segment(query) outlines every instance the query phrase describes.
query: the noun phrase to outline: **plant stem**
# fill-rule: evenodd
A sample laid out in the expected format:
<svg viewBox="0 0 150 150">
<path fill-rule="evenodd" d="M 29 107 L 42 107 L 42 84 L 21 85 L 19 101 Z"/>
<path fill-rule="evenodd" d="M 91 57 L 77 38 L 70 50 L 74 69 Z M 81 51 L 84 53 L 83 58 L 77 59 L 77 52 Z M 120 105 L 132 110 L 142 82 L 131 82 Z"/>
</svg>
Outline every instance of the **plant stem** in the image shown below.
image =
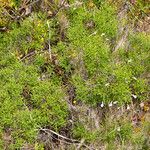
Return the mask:
<svg viewBox="0 0 150 150">
<path fill-rule="evenodd" d="M 49 47 L 48 50 L 50 59 L 51 61 L 52 56 L 51 55 L 51 51 L 50 38 L 50 25 L 48 20 L 47 22 L 49 35 L 48 43 Z"/>
</svg>

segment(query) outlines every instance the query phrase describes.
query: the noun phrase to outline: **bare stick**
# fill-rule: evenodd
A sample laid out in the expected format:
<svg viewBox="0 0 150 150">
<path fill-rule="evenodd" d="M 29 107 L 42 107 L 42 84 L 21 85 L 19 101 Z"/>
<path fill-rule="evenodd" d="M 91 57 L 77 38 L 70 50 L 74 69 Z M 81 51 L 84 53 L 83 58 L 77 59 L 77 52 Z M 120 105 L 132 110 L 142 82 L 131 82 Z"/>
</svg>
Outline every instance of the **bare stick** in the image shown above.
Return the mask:
<svg viewBox="0 0 150 150">
<path fill-rule="evenodd" d="M 77 140 L 71 139 L 59 134 L 59 133 L 56 132 L 52 130 L 48 129 L 39 129 L 42 131 L 46 131 L 56 135 L 61 138 L 71 142 L 79 142 Z"/>
<path fill-rule="evenodd" d="M 48 20 L 47 22 L 48 27 L 49 37 L 48 41 L 49 49 L 48 50 L 50 59 L 51 61 L 52 56 L 51 55 L 51 51 L 50 38 L 50 25 Z"/>
<path fill-rule="evenodd" d="M 75 143 L 75 144 L 80 145 L 80 148 L 82 146 L 86 147 L 87 149 L 89 149 L 89 150 L 94 150 L 93 148 L 90 148 L 90 147 L 84 144 L 83 144 L 84 141 L 80 142 L 78 140 L 75 140 L 75 139 L 71 139 L 59 134 L 60 134 L 50 129 L 43 129 L 41 128 L 40 130 L 45 132 L 49 134 L 50 133 L 57 135 L 59 137 L 69 142 L 67 142 L 69 144 L 69 143 Z M 65 142 L 66 143 L 66 142 Z M 81 144 L 82 143 L 82 144 Z"/>
<path fill-rule="evenodd" d="M 27 5 L 27 6 L 31 6 L 40 1 L 41 0 L 36 0 L 34 1 Z"/>
<path fill-rule="evenodd" d="M 36 54 L 36 52 L 34 51 L 26 55 L 22 58 L 19 60 L 22 61 L 27 58 Z"/>
<path fill-rule="evenodd" d="M 81 150 L 80 149 L 83 145 L 85 140 L 83 139 L 81 139 L 81 141 L 78 146 L 77 149 L 77 150 Z"/>
</svg>

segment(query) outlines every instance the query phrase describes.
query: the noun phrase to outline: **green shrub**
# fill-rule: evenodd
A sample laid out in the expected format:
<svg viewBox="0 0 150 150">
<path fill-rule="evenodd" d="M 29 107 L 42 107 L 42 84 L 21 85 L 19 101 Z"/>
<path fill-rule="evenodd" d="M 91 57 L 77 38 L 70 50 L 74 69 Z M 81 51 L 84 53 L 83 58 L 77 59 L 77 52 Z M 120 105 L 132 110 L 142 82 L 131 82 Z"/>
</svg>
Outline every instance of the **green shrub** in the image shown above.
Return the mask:
<svg viewBox="0 0 150 150">
<path fill-rule="evenodd" d="M 117 11 L 115 7 L 104 0 L 84 1 L 82 5 L 76 6 L 75 0 L 70 0 L 70 7 L 59 12 L 51 20 L 47 20 L 47 14 L 37 13 L 32 12 L 30 16 L 22 20 L 10 22 L 8 29 L 5 33 L 0 33 L 0 124 L 0 149 L 4 149 L 7 143 L 4 136 L 8 131 L 11 138 L 8 149 L 21 149 L 25 144 L 30 144 L 36 149 L 43 150 L 43 144 L 37 143 L 38 132 L 39 128 L 43 128 L 47 127 L 58 132 L 66 126 L 68 122 L 69 112 L 66 99 L 72 94 L 76 102 L 79 101 L 81 105 L 88 102 L 88 106 L 95 107 L 103 103 L 105 108 L 96 107 L 107 111 L 107 105 L 113 102 L 118 102 L 115 106 L 132 102 L 132 100 L 143 101 L 148 99 L 148 85 L 149 57 L 150 39 L 149 35 L 142 33 L 129 34 L 129 45 L 128 50 L 120 49 L 116 52 L 112 52 L 111 47 L 111 41 L 116 39 L 118 23 L 117 18 Z M 96 140 L 106 144 L 108 149 L 113 149 L 117 148 L 112 144 L 117 140 L 122 145 L 130 139 L 132 143 L 144 145 L 145 138 L 143 134 L 140 144 L 138 135 L 137 139 L 132 136 L 132 130 L 131 123 L 121 121 L 108 123 L 106 119 L 100 131 L 87 129 L 86 126 L 77 119 L 73 127 L 72 132 L 73 137 L 79 139 L 85 139 L 86 142 L 94 142 Z M 13 0 L 16 11 L 20 4 L 20 1 Z M 50 41 L 52 59 L 50 60 L 48 50 Z M 70 85 L 74 89 L 73 93 L 69 91 Z M 53 10 L 57 9 L 57 1 L 54 5 Z M 138 0 L 138 5 L 143 3 Z M 50 30 L 48 27 L 48 21 L 50 24 Z M 71 105 L 78 105 L 78 102 Z M 116 130 L 119 124 L 120 129 Z M 66 26 L 63 29 L 62 25 Z"/>
<path fill-rule="evenodd" d="M 72 77 L 72 82 L 76 88 L 77 99 L 87 102 L 93 105 L 95 105 L 102 101 L 106 103 L 113 101 L 117 101 L 121 104 L 131 102 L 132 98 L 132 94 L 138 94 L 138 92 L 132 93 L 133 89 L 130 87 L 135 87 L 136 85 L 133 78 L 141 76 L 144 73 L 145 69 L 148 70 L 148 49 L 149 47 L 148 36 L 143 34 L 135 35 L 131 36 L 130 40 L 132 49 L 127 52 L 124 50 L 119 50 L 119 62 L 116 63 L 115 55 L 111 55 L 110 52 L 111 52 L 109 43 L 108 43 L 106 37 L 111 39 L 116 36 L 117 28 L 117 21 L 115 13 L 115 8 L 108 6 L 105 2 L 100 9 L 93 10 L 97 12 L 97 14 L 82 7 L 71 11 L 70 18 L 71 22 L 67 34 L 67 36 L 70 42 L 68 49 L 69 50 L 71 49 L 72 54 L 70 57 L 72 64 L 75 69 L 74 74 Z M 140 91 L 146 91 L 146 88 L 142 82 L 143 87 Z M 104 13 L 108 13 L 110 16 L 107 15 L 106 19 Z M 144 99 L 143 97 L 138 99 Z M 108 22 L 111 20 L 113 22 Z"/>
<path fill-rule="evenodd" d="M 41 53 L 41 55 L 36 55 L 34 60 L 29 59 L 25 60 L 25 64 L 21 60 L 20 55 L 27 55 L 32 50 L 39 52 L 44 46 L 44 41 L 45 39 L 41 41 L 41 38 L 46 38 L 47 34 L 45 35 L 46 26 L 40 21 L 40 25 L 36 26 L 34 22 L 36 22 L 36 16 L 33 21 L 29 19 L 25 20 L 21 25 L 21 27 L 14 26 L 12 30 L 7 34 L 2 36 L 0 46 L 1 50 L 0 69 L 0 109 L 0 127 L 2 131 L 6 131 L 10 129 L 11 133 L 12 140 L 16 142 L 10 144 L 10 149 L 16 149 L 22 147 L 26 143 L 35 143 L 38 133 L 38 129 L 47 126 L 49 126 L 55 130 L 58 130 L 62 127 L 66 125 L 68 114 L 68 110 L 67 105 L 65 101 L 65 95 L 63 90 L 61 86 L 61 79 L 57 78 L 53 70 L 50 71 L 53 76 L 49 76 L 44 79 L 41 79 L 43 75 L 41 68 L 46 62 L 46 58 L 44 58 L 44 53 Z M 47 68 L 54 68 L 50 63 Z M 30 41 L 27 41 L 29 37 Z"/>
<path fill-rule="evenodd" d="M 97 104 L 97 102 L 102 101 L 108 101 L 107 92 L 106 94 L 107 88 L 105 88 L 105 87 L 110 71 L 109 72 L 110 66 L 110 50 L 108 45 L 105 39 L 100 35 L 104 32 L 103 28 L 99 33 L 99 27 L 97 26 L 97 22 L 103 22 L 104 26 L 107 28 L 107 24 L 105 19 L 100 21 L 98 17 L 99 16 L 94 15 L 94 12 L 92 13 L 85 9 L 81 8 L 76 8 L 78 9 L 74 10 L 70 16 L 71 19 L 71 23 L 67 33 L 70 43 L 69 47 L 74 55 L 71 59 L 72 59 L 74 67 L 76 71 L 75 75 L 73 75 L 73 82 L 76 88 L 77 95 L 77 99 L 78 98 L 84 101 L 88 102 L 93 105 Z M 107 12 L 104 12 L 100 9 L 95 11 L 101 12 L 102 14 Z M 86 75 L 88 79 L 81 78 Z M 94 34 L 92 33 L 95 32 Z M 109 37 L 109 32 L 108 35 Z"/>
<path fill-rule="evenodd" d="M 73 136 L 78 139 L 78 138 L 81 139 L 84 137 L 84 139 L 87 141 L 85 142 L 90 142 L 96 140 L 97 139 L 99 134 L 98 131 L 90 131 L 86 129 L 85 128 L 82 124 L 78 123 L 77 123 L 73 129 L 72 133 L 73 131 Z"/>
</svg>

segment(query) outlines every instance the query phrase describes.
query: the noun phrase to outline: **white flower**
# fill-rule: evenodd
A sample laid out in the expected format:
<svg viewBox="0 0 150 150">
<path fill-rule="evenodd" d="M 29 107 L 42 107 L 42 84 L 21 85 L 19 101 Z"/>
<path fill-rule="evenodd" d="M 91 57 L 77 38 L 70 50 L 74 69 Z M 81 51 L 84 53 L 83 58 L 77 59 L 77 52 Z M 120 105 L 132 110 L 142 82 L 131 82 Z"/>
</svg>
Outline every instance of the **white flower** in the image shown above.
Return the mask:
<svg viewBox="0 0 150 150">
<path fill-rule="evenodd" d="M 132 59 L 130 59 L 129 58 L 128 63 L 131 63 L 132 61 Z"/>
<path fill-rule="evenodd" d="M 102 33 L 101 36 L 104 36 L 105 34 L 106 33 Z"/>
<path fill-rule="evenodd" d="M 109 107 L 113 106 L 112 105 L 112 102 L 110 102 Z"/>
<path fill-rule="evenodd" d="M 136 99 L 138 97 L 136 95 L 132 94 L 132 97 Z"/>
<path fill-rule="evenodd" d="M 97 31 L 93 32 L 93 35 L 96 35 L 97 33 Z"/>
<path fill-rule="evenodd" d="M 135 77 L 131 77 L 135 80 L 137 80 L 137 78 Z"/>
<path fill-rule="evenodd" d="M 103 107 L 104 107 L 104 103 L 102 102 L 100 106 Z"/>
<path fill-rule="evenodd" d="M 113 104 L 117 104 L 118 102 L 119 101 L 114 101 Z"/>
<path fill-rule="evenodd" d="M 109 86 L 109 83 L 106 83 L 105 85 L 106 87 Z"/>
<path fill-rule="evenodd" d="M 118 126 L 117 131 L 120 132 L 121 128 L 119 127 Z"/>
<path fill-rule="evenodd" d="M 97 33 L 97 31 L 93 32 L 90 36 L 91 38 L 92 35 L 96 35 Z"/>
</svg>

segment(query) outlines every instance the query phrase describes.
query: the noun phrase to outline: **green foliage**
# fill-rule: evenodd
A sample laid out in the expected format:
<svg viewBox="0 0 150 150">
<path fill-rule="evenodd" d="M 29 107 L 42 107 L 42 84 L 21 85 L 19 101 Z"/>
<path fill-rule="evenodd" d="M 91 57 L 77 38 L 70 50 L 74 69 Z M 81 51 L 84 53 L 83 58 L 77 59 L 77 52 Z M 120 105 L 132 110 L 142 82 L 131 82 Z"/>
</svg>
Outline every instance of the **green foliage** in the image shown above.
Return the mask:
<svg viewBox="0 0 150 150">
<path fill-rule="evenodd" d="M 100 34 L 106 34 L 106 37 L 109 38 L 113 38 L 116 36 L 117 30 L 117 24 L 118 24 L 117 20 L 116 11 L 115 7 L 111 6 L 107 3 L 104 3 L 101 7 L 100 9 L 96 8 L 91 10 L 88 10 L 88 9 L 84 7 L 80 7 L 76 9 L 71 10 L 70 16 L 71 26 L 70 24 L 71 29 L 69 33 L 70 33 L 69 35 L 73 37 L 74 34 L 74 39 L 75 38 L 77 38 L 79 36 L 86 36 L 86 33 L 87 29 L 93 31 L 93 32 L 95 31 L 99 33 Z M 90 27 L 90 22 L 93 21 L 93 25 L 92 27 L 92 23 Z M 78 29 L 77 31 L 77 27 L 79 27 Z M 89 22 L 89 27 L 88 25 Z M 72 32 L 74 33 L 73 35 Z"/>
<path fill-rule="evenodd" d="M 136 86 L 137 82 L 134 82 L 134 77 L 137 77 L 143 73 L 148 66 L 148 53 L 149 45 L 148 36 L 142 34 L 136 35 L 131 36 L 131 49 L 128 53 L 123 50 L 123 53 L 119 50 L 120 56 L 120 62 L 116 63 L 115 55 L 110 56 L 110 49 L 107 37 L 108 38 L 114 38 L 116 34 L 117 28 L 117 21 L 114 8 L 106 3 L 101 6 L 101 9 L 91 10 L 90 11 L 83 7 L 72 10 L 72 13 L 70 15 L 70 25 L 68 30 L 67 35 L 70 41 L 69 50 L 71 49 L 72 54 L 70 57 L 73 63 L 73 67 L 75 68 L 75 72 L 72 77 L 72 81 L 76 88 L 77 99 L 87 102 L 94 105 L 102 101 L 108 103 L 111 101 L 117 101 L 121 104 L 131 102 L 132 98 L 132 94 L 140 95 L 146 91 L 145 81 L 140 83 L 141 85 L 141 89 L 137 89 L 143 91 L 138 94 Z M 134 87 L 135 92 L 133 93 L 133 89 L 130 87 Z M 143 99 L 145 98 L 140 96 L 139 99 Z M 104 14 L 107 13 L 107 15 Z"/>
<path fill-rule="evenodd" d="M 145 67 L 141 66 L 145 61 L 145 66 L 148 66 L 146 62 L 148 58 L 147 56 L 148 50 L 149 45 L 147 40 L 148 38 L 143 35 L 136 36 L 131 39 L 132 47 L 134 51 L 132 50 L 126 54 L 121 54 L 122 60 L 121 64 L 113 64 L 113 59 L 116 59 L 110 56 L 110 49 L 107 43 L 106 38 L 107 37 L 111 37 L 115 36 L 117 22 L 115 16 L 114 12 L 115 12 L 113 8 L 109 7 L 106 2 L 102 7 L 96 14 L 92 16 L 92 13 L 83 8 L 79 8 L 73 11 L 71 15 L 71 24 L 68 30 L 68 37 L 70 41 L 70 46 L 74 55 L 73 58 L 72 56 L 73 61 L 75 56 L 76 58 L 74 65 L 80 64 L 79 69 L 77 69 L 77 66 L 74 66 L 77 70 L 73 77 L 73 82 L 76 88 L 77 98 L 84 101 L 89 102 L 94 105 L 101 101 L 108 102 L 117 100 L 121 104 L 131 101 L 131 97 L 132 91 L 131 87 L 132 77 L 136 76 L 137 73 L 141 74 Z M 104 15 L 107 11 L 110 16 L 112 22 L 114 23 L 109 22 L 108 14 L 106 18 L 101 18 L 106 16 Z M 136 64 L 138 63 L 140 65 L 131 64 L 134 62 L 127 61 L 130 60 L 135 59 Z M 102 32 L 106 33 L 106 37 L 101 37 Z M 142 61 L 137 60 L 137 58 L 141 59 Z M 89 28 L 88 24 L 92 24 Z M 85 75 L 87 79 L 83 78 Z M 135 45 L 137 41 L 138 45 Z M 104 86 L 108 84 L 108 87 Z M 93 33 L 97 30 L 98 32 Z M 108 33 L 110 31 L 113 33 Z M 127 59 L 126 56 L 129 58 Z"/>
<path fill-rule="evenodd" d="M 21 4 L 21 0 L 11 0 L 13 4 L 14 7 L 19 7 Z"/>
<path fill-rule="evenodd" d="M 129 141 L 134 143 L 135 141 L 136 140 L 136 142 L 140 142 L 138 138 L 136 139 L 136 134 L 133 133 L 133 127 L 129 121 L 127 120 L 122 120 L 121 118 L 118 120 L 117 121 L 115 117 L 113 121 L 109 117 L 104 120 L 106 121 L 102 123 L 99 129 L 100 130 L 95 129 L 91 130 L 87 128 L 86 129 L 87 124 L 76 123 L 74 127 L 72 132 L 74 137 L 77 138 L 81 139 L 83 138 L 87 141 L 85 142 L 90 142 L 99 141 L 99 143 L 101 146 L 103 142 L 104 143 L 107 145 L 107 149 L 113 149 L 117 148 L 117 145 L 113 143 L 115 142 L 119 143 L 118 144 L 123 146 L 123 144 Z M 142 137 L 143 139 L 143 136 Z"/>
<path fill-rule="evenodd" d="M 87 142 L 89 142 L 93 141 L 97 139 L 99 134 L 97 131 L 90 131 L 85 128 L 82 124 L 79 123 L 77 124 L 76 125 L 73 129 L 73 136 L 76 138 L 82 139 L 83 136 Z"/>
<path fill-rule="evenodd" d="M 27 144 L 31 144 L 36 150 L 44 150 L 42 143 L 37 143 L 37 139 L 39 132 L 39 128 L 47 127 L 58 132 L 65 128 L 68 124 L 68 117 L 72 116 L 69 111 L 67 103 L 74 108 L 72 105 L 79 105 L 73 102 L 74 100 L 82 104 L 96 107 L 103 103 L 105 108 L 100 108 L 106 111 L 108 109 L 107 105 L 113 102 L 119 102 L 114 106 L 124 105 L 133 101 L 131 100 L 143 101 L 148 99 L 148 81 L 149 61 L 150 36 L 143 33 L 130 34 L 129 39 L 130 44 L 128 50 L 120 49 L 116 52 L 112 52 L 111 47 L 111 41 L 116 39 L 118 25 L 116 8 L 108 2 L 104 0 L 83 1 L 83 4 L 79 6 L 71 0 L 70 5 L 66 10 L 56 13 L 55 17 L 50 20 L 47 19 L 48 15 L 42 12 L 36 13 L 32 12 L 30 16 L 22 20 L 15 21 L 9 24 L 6 32 L 0 34 L 0 125 L 0 149 L 6 148 L 5 133 L 11 138 L 10 143 L 6 149 L 20 149 Z M 110 122 L 107 119 L 102 125 L 100 131 L 86 128 L 85 123 L 79 123 L 78 117 L 76 122 L 71 125 L 73 126 L 72 133 L 74 138 L 83 139 L 87 142 L 101 141 L 108 144 L 108 149 L 115 149 L 114 142 L 118 140 L 122 145 L 131 139 L 132 143 L 144 145 L 145 136 L 141 135 L 143 140 L 139 140 L 140 135 L 133 137 L 133 128 L 130 122 L 126 121 Z M 20 7 L 21 1 L 13 0 L 12 8 L 16 9 Z M 50 45 L 52 58 L 50 60 L 48 49 Z M 143 8 L 144 2 L 138 0 L 138 4 Z M 56 0 L 52 11 L 58 8 Z M 73 87 L 74 91 L 69 90 L 70 86 Z M 48 28 L 47 21 L 50 23 L 50 29 Z"/>
<path fill-rule="evenodd" d="M 35 57 L 35 60 L 26 60 L 25 63 L 21 62 L 21 54 L 24 55 L 30 53 L 31 49 L 34 51 L 39 51 L 43 48 L 45 39 L 41 41 L 42 38 L 46 38 L 45 29 L 47 27 L 40 23 L 37 27 L 35 24 L 36 18 L 35 16 L 34 22 L 30 20 L 31 18 L 24 21 L 20 27 L 13 26 L 13 30 L 2 37 L 0 45 L 1 49 L 0 72 L 0 109 L 0 121 L 1 119 L 0 128 L 3 130 L 12 130 L 11 135 L 12 139 L 16 142 L 10 144 L 10 149 L 14 149 L 22 147 L 26 143 L 34 143 L 38 133 L 38 129 L 45 126 L 50 126 L 54 129 L 57 130 L 65 125 L 68 114 L 67 106 L 65 100 L 65 95 L 61 87 L 61 83 L 59 78 L 48 77 L 45 79 L 41 79 L 43 75 L 41 68 L 45 63 L 46 59 L 45 59 L 43 54 Z M 48 68 L 53 68 L 50 64 Z M 30 41 L 27 41 L 29 37 Z M 19 52 L 20 54 L 15 54 Z M 50 71 L 54 73 L 53 70 Z"/>
<path fill-rule="evenodd" d="M 106 0 L 93 0 L 93 2 L 97 5 L 95 6 L 100 7 L 102 4 L 106 2 Z"/>
<path fill-rule="evenodd" d="M 38 51 L 42 49 L 44 45 L 44 40 L 48 39 L 47 38 L 47 33 L 46 35 L 47 28 L 46 23 L 39 19 L 38 16 L 34 15 L 33 16 L 22 22 L 21 27 L 17 27 L 19 26 L 16 24 L 12 25 L 13 30 L 9 33 L 8 34 L 7 41 L 9 41 L 9 47 L 11 47 L 11 51 L 16 51 L 16 53 L 21 55 L 26 54 L 35 50 L 35 48 L 37 52 Z M 34 18 L 34 21 L 31 19 Z"/>
<path fill-rule="evenodd" d="M 143 73 L 148 71 L 149 69 L 149 64 L 148 66 L 149 60 L 149 56 L 150 40 L 150 36 L 143 33 L 138 33 L 140 34 L 132 35 L 131 34 L 130 40 L 132 45 L 132 49 L 129 52 L 128 56 L 131 61 L 130 65 L 132 70 L 136 77 L 137 76 L 138 76 Z"/>
<path fill-rule="evenodd" d="M 107 3 L 105 3 L 101 6 L 100 10 L 97 11 L 94 16 L 94 20 L 96 24 L 96 26 L 99 32 L 102 33 L 107 34 L 105 35 L 109 38 L 115 38 L 115 37 L 117 33 L 117 24 L 118 24 L 117 20 L 116 11 L 115 7 L 111 6 L 106 2 Z"/>
<path fill-rule="evenodd" d="M 141 18 L 147 15 L 149 11 L 150 5 L 149 7 L 149 2 L 144 0 L 137 0 L 136 4 L 136 8 L 134 8 L 135 15 L 140 18 L 141 16 Z"/>
<path fill-rule="evenodd" d="M 101 100 L 107 101 L 107 96 L 106 92 L 107 90 L 104 85 L 106 84 L 108 78 L 110 66 L 110 51 L 106 39 L 101 36 L 105 29 L 103 31 L 103 26 L 100 27 L 102 27 L 100 31 L 99 30 L 98 22 L 100 22 L 107 28 L 108 25 L 106 20 L 99 20 L 98 16 L 94 15 L 94 12 L 91 12 L 82 8 L 77 8 L 71 15 L 71 24 L 68 30 L 68 37 L 70 41 L 71 42 L 69 48 L 70 46 L 74 55 L 71 60 L 76 62 L 73 62 L 75 66 L 74 67 L 78 73 L 76 73 L 73 77 L 73 83 L 74 83 L 76 87 L 77 97 L 82 100 L 85 101 L 89 102 L 93 105 L 94 105 L 99 101 L 103 101 Z M 101 10 L 95 10 L 103 14 L 102 16 L 104 16 L 105 11 Z M 87 76 L 88 79 L 86 80 L 82 78 L 80 77 Z M 76 67 L 79 66 L 79 69 Z M 110 35 L 108 32 L 108 36 Z"/>
<path fill-rule="evenodd" d="M 69 74 L 70 71 L 71 73 L 72 65 L 70 62 L 71 60 L 69 56 L 72 55 L 71 52 L 67 46 L 67 43 L 61 42 L 61 41 L 56 44 L 58 45 L 53 48 L 53 52 L 55 53 L 58 60 L 58 65 L 64 69 L 66 74 Z"/>
</svg>

